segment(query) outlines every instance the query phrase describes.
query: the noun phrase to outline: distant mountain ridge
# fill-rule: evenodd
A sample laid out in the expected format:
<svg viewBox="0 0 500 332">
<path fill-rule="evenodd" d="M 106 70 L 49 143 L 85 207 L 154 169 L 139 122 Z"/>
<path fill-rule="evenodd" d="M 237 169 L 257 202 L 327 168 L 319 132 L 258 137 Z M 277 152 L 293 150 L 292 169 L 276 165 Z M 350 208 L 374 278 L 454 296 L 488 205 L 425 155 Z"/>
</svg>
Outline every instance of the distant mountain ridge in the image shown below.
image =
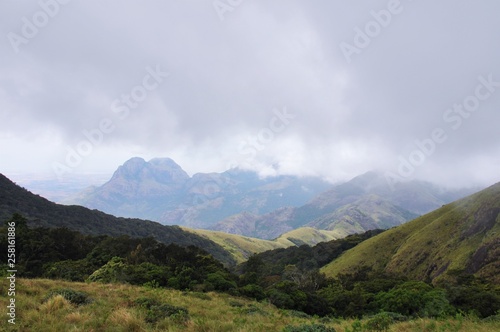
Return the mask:
<svg viewBox="0 0 500 332">
<path fill-rule="evenodd" d="M 311 227 L 317 229 L 333 231 L 340 237 L 373 229 L 385 229 L 400 225 L 438 207 L 478 190 L 476 189 L 446 190 L 426 182 L 416 180 L 404 183 L 399 183 L 392 189 L 381 172 L 368 172 L 345 183 L 337 185 L 332 185 L 330 189 L 316 196 L 304 206 L 282 208 L 263 215 L 236 215 L 222 221 L 211 228 L 215 230 L 266 239 L 271 239 L 291 230 L 302 227 Z"/>
<path fill-rule="evenodd" d="M 135 217 L 159 221 L 164 224 L 219 231 L 227 233 L 270 240 L 278 238 L 282 234 L 304 227 L 311 229 L 331 231 L 337 238 L 374 229 L 387 229 L 404 223 L 445 204 L 474 192 L 479 188 L 464 190 L 447 190 L 426 182 L 414 180 L 390 186 L 382 172 L 368 172 L 344 183 L 333 185 L 316 178 L 303 178 L 292 176 L 281 176 L 260 178 L 257 173 L 235 169 L 220 173 L 198 173 L 190 177 L 174 160 L 167 158 L 156 158 L 148 162 L 141 158 L 132 158 L 119 167 L 109 181 L 102 186 L 85 191 L 73 203 L 100 210 L 118 216 Z"/>
<path fill-rule="evenodd" d="M 261 215 L 285 206 L 299 206 L 307 202 L 317 194 L 329 188 L 332 184 L 317 178 L 303 178 L 292 176 L 283 176 L 260 178 L 257 173 L 235 169 L 220 173 L 198 173 L 191 177 L 177 164 L 170 158 L 156 158 L 147 162 L 141 158 L 132 158 L 119 167 L 110 180 L 102 186 L 89 189 L 70 202 L 119 216 L 142 218 L 158 221 L 164 224 L 173 224 L 196 228 L 207 228 L 232 215 L 244 212 Z"/>
</svg>

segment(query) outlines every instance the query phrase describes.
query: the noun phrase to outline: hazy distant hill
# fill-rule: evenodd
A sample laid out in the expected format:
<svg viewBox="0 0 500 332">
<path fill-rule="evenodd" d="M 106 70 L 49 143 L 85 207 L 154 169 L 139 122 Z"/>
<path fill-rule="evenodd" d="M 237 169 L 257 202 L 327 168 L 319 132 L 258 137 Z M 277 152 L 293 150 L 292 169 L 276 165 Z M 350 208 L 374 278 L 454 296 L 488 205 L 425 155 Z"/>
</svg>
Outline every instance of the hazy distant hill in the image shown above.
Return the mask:
<svg viewBox="0 0 500 332">
<path fill-rule="evenodd" d="M 111 179 L 103 185 L 86 191 L 74 199 L 72 203 L 98 209 L 116 216 L 144 218 L 158 221 L 165 224 L 175 224 L 195 228 L 207 228 L 221 220 L 235 214 L 244 212 L 258 215 L 267 213 L 284 206 L 299 206 L 304 204 L 317 194 L 329 188 L 331 184 L 316 178 L 302 178 L 291 176 L 260 178 L 256 173 L 238 170 L 231 170 L 223 173 L 197 174 L 190 177 L 171 159 L 154 159 L 148 162 L 140 158 L 134 158 L 121 165 Z"/>
<path fill-rule="evenodd" d="M 31 227 L 65 227 L 85 234 L 118 236 L 119 235 L 128 235 L 134 237 L 153 237 L 166 244 L 174 243 L 184 246 L 194 245 L 211 253 L 214 257 L 227 264 L 234 264 L 235 260 L 230 254 L 217 244 L 207 239 L 173 226 L 165 226 L 155 222 L 137 219 L 118 218 L 96 210 L 92 210 L 79 206 L 66 206 L 53 203 L 18 186 L 0 173 L 0 222 L 10 219 L 14 213 L 19 213 L 27 218 Z"/>
<path fill-rule="evenodd" d="M 375 269 L 404 275 L 412 279 L 429 280 L 445 279 L 454 274 L 460 273 L 475 274 L 498 284 L 500 280 L 500 182 L 491 187 L 447 205 L 405 224 L 387 231 L 362 243 L 358 246 L 350 250 L 323 268 L 323 272 L 330 276 L 355 270 L 361 267 L 367 266 Z"/>
<path fill-rule="evenodd" d="M 446 190 L 426 182 L 414 181 L 396 184 L 393 190 L 389 185 L 382 174 L 375 172 L 369 172 L 342 184 L 332 186 L 329 190 L 319 194 L 306 204 L 296 208 L 289 207 L 279 209 L 263 215 L 252 215 L 246 214 L 231 216 L 211 228 L 215 230 L 268 239 L 275 238 L 281 234 L 303 226 L 312 227 L 318 229 L 334 231 L 340 236 L 362 232 L 373 229 L 386 229 L 403 223 L 452 201 L 472 193 L 475 189 L 453 190 Z"/>
</svg>

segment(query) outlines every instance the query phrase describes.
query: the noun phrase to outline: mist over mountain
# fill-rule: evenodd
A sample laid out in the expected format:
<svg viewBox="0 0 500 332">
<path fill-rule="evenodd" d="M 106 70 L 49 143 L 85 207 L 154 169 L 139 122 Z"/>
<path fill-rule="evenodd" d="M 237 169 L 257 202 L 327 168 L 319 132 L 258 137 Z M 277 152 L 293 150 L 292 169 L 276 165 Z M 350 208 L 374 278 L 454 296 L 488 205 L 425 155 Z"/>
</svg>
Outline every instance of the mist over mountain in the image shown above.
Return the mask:
<svg viewBox="0 0 500 332">
<path fill-rule="evenodd" d="M 316 196 L 308 203 L 296 208 L 282 208 L 261 216 L 233 216 L 215 225 L 212 229 L 268 239 L 274 238 L 285 232 L 304 226 L 319 229 L 335 231 L 339 237 L 378 228 L 385 229 L 400 225 L 420 215 L 431 211 L 445 204 L 474 192 L 478 188 L 454 189 L 446 189 L 430 183 L 416 180 L 398 183 L 392 188 L 387 182 L 383 174 L 379 172 L 368 172 L 342 184 L 332 185 L 330 189 Z"/>
<path fill-rule="evenodd" d="M 158 158 L 147 161 L 141 158 L 132 158 L 117 169 L 109 181 L 102 186 L 88 189 L 72 200 L 72 203 L 103 211 L 117 216 L 150 219 L 166 224 L 221 231 L 228 233 L 273 240 L 285 233 L 301 227 L 332 231 L 336 238 L 373 229 L 387 229 L 404 223 L 445 204 L 474 192 L 479 188 L 461 189 L 446 189 L 428 182 L 414 180 L 390 185 L 382 172 L 367 172 L 347 182 L 334 185 L 317 178 L 303 178 L 292 176 L 261 177 L 255 172 L 233 169 L 220 173 L 200 173 L 190 176 L 171 158 Z"/>
<path fill-rule="evenodd" d="M 191 177 L 177 164 L 170 158 L 153 159 L 148 162 L 141 158 L 132 158 L 119 167 L 109 181 L 100 187 L 90 188 L 71 200 L 71 203 L 78 204 L 94 209 L 98 209 L 117 216 L 142 218 L 159 221 L 164 224 L 173 224 L 201 228 L 207 228 L 232 215 L 244 212 L 260 215 L 271 212 L 284 206 L 300 206 L 331 186 L 329 182 L 316 178 L 304 178 L 292 176 L 282 176 L 261 178 L 257 173 L 235 169 L 220 173 L 198 173 Z"/>
</svg>

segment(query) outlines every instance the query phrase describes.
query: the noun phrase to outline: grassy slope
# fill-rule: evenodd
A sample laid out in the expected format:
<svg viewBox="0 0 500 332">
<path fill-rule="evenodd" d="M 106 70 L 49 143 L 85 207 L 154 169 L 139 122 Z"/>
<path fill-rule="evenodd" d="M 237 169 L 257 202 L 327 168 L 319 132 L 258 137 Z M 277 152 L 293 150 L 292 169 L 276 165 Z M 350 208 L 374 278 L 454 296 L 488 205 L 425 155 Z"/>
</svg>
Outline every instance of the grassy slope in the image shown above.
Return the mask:
<svg viewBox="0 0 500 332">
<path fill-rule="evenodd" d="M 183 230 L 196 234 L 214 242 L 222 247 L 227 251 L 232 254 L 235 260 L 239 263 L 246 261 L 252 254 L 259 253 L 270 250 L 304 244 L 313 245 L 321 242 L 325 242 L 344 237 L 340 233 L 333 231 L 318 230 L 310 227 L 302 227 L 283 234 L 275 240 L 266 240 L 221 232 L 217 231 L 204 230 L 200 229 L 193 229 L 182 227 Z"/>
<path fill-rule="evenodd" d="M 295 245 L 291 242 L 283 241 L 278 242 L 248 237 L 216 231 L 197 229 L 183 228 L 181 229 L 204 237 L 220 245 L 227 251 L 232 254 L 238 263 L 246 261 L 252 254 L 280 248 L 284 248 Z"/>
<path fill-rule="evenodd" d="M 16 326 L 12 326 L 5 321 L 0 324 L 0 331 L 35 331 L 42 332 L 65 331 L 112 331 L 208 331 L 221 332 L 228 331 L 252 332 L 265 331 L 282 331 L 283 327 L 290 324 L 294 325 L 319 323 L 319 318 L 299 318 L 291 316 L 290 312 L 276 309 L 273 305 L 233 297 L 225 294 L 208 293 L 209 299 L 202 299 L 196 294 L 164 289 L 150 289 L 135 286 L 111 284 L 81 283 L 36 279 L 18 279 L 16 299 Z M 468 319 L 447 319 L 436 321 L 425 319 L 393 324 L 389 331 L 473 331 L 480 332 L 499 331 L 500 323 L 475 322 Z M 145 322 L 145 312 L 133 304 L 136 299 L 145 297 L 155 299 L 172 305 L 186 307 L 189 312 L 189 320 L 185 322 L 176 321 L 175 318 L 165 318 L 154 324 Z M 51 291 L 59 288 L 67 288 L 86 293 L 94 300 L 91 304 L 75 306 L 60 298 L 43 302 L 44 297 Z M 345 331 L 352 326 L 353 320 L 334 320 L 324 324 L 333 327 L 338 331 Z M 0 305 L 4 309 L 7 301 L 5 288 L 1 288 Z"/>
<path fill-rule="evenodd" d="M 389 272 L 401 273 L 411 278 L 421 279 L 443 277 L 445 271 L 470 269 L 478 274 L 499 282 L 500 265 L 498 259 L 500 220 L 497 213 L 500 209 L 500 183 L 478 193 L 443 207 L 408 223 L 387 231 L 360 244 L 323 268 L 323 272 L 330 276 L 351 271 L 361 266 L 370 266 L 376 269 L 384 269 Z M 474 270 L 474 264 L 479 264 L 479 269 Z"/>
<path fill-rule="evenodd" d="M 283 234 L 273 241 L 285 244 L 289 242 L 296 243 L 294 244 L 302 243 L 310 245 L 316 245 L 317 243 L 330 241 L 346 236 L 341 233 L 336 231 L 320 230 L 314 228 L 308 227 L 301 227 Z"/>
</svg>

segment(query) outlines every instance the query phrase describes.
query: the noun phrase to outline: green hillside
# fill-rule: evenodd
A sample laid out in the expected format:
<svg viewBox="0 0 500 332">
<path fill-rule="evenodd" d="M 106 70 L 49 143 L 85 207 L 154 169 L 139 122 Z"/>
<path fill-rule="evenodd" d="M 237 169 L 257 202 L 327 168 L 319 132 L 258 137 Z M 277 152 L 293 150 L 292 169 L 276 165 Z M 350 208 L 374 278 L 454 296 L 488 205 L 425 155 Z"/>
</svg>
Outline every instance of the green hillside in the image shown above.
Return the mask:
<svg viewBox="0 0 500 332">
<path fill-rule="evenodd" d="M 325 230 L 316 229 L 311 227 L 300 227 L 279 236 L 275 241 L 286 245 L 291 242 L 293 244 L 299 246 L 305 244 L 312 246 L 322 242 L 326 242 L 338 239 L 347 235 L 341 232 Z"/>
<path fill-rule="evenodd" d="M 176 226 L 165 226 L 155 222 L 137 219 L 119 218 L 104 213 L 97 210 L 92 210 L 79 206 L 67 206 L 54 203 L 32 193 L 27 190 L 16 185 L 6 177 L 0 174 L 0 222 L 10 219 L 14 213 L 18 213 L 27 218 L 29 227 L 45 227 L 54 228 L 63 227 L 90 235 L 106 235 L 113 236 L 128 235 L 135 238 L 144 237 L 153 237 L 159 241 L 168 244 L 172 243 L 184 246 L 194 245 L 205 250 L 227 265 L 233 265 L 235 261 L 232 256 L 219 245 L 207 239 L 185 231 Z"/>
<path fill-rule="evenodd" d="M 322 242 L 326 242 L 343 237 L 344 234 L 334 231 L 319 230 L 309 227 L 302 227 L 283 234 L 275 240 L 266 240 L 222 232 L 198 229 L 193 229 L 182 227 L 183 230 L 196 234 L 214 242 L 222 247 L 231 254 L 238 263 L 246 261 L 251 255 L 261 253 L 270 250 L 295 246 L 307 245 L 312 246 Z"/>
<path fill-rule="evenodd" d="M 278 238 L 273 240 L 266 240 L 240 235 L 202 229 L 194 229 L 182 227 L 183 230 L 199 235 L 218 244 L 232 255 L 237 262 L 241 263 L 247 260 L 251 255 L 260 253 L 265 251 L 295 246 L 308 245 L 312 246 L 322 242 L 326 242 L 340 238 L 344 235 L 338 232 L 321 230 L 310 227 L 303 227 L 295 229 L 282 235 Z"/>
<path fill-rule="evenodd" d="M 463 274 L 473 274 L 498 284 L 500 280 L 500 262 L 499 258 L 500 250 L 500 182 L 480 192 L 442 207 L 432 212 L 403 225 L 396 227 L 366 241 L 357 246 L 322 268 L 322 272 L 329 276 L 335 276 L 341 273 L 353 272 L 364 266 L 370 267 L 374 270 L 382 270 L 387 273 L 402 275 L 412 279 L 437 281 Z"/>
<path fill-rule="evenodd" d="M 272 241 L 248 237 L 216 231 L 197 229 L 183 228 L 183 230 L 199 235 L 212 241 L 223 247 L 226 250 L 234 256 L 235 260 L 239 263 L 246 261 L 252 254 L 258 253 L 279 248 L 284 248 L 295 245 L 293 243 L 284 239 L 281 241 Z"/>
</svg>

